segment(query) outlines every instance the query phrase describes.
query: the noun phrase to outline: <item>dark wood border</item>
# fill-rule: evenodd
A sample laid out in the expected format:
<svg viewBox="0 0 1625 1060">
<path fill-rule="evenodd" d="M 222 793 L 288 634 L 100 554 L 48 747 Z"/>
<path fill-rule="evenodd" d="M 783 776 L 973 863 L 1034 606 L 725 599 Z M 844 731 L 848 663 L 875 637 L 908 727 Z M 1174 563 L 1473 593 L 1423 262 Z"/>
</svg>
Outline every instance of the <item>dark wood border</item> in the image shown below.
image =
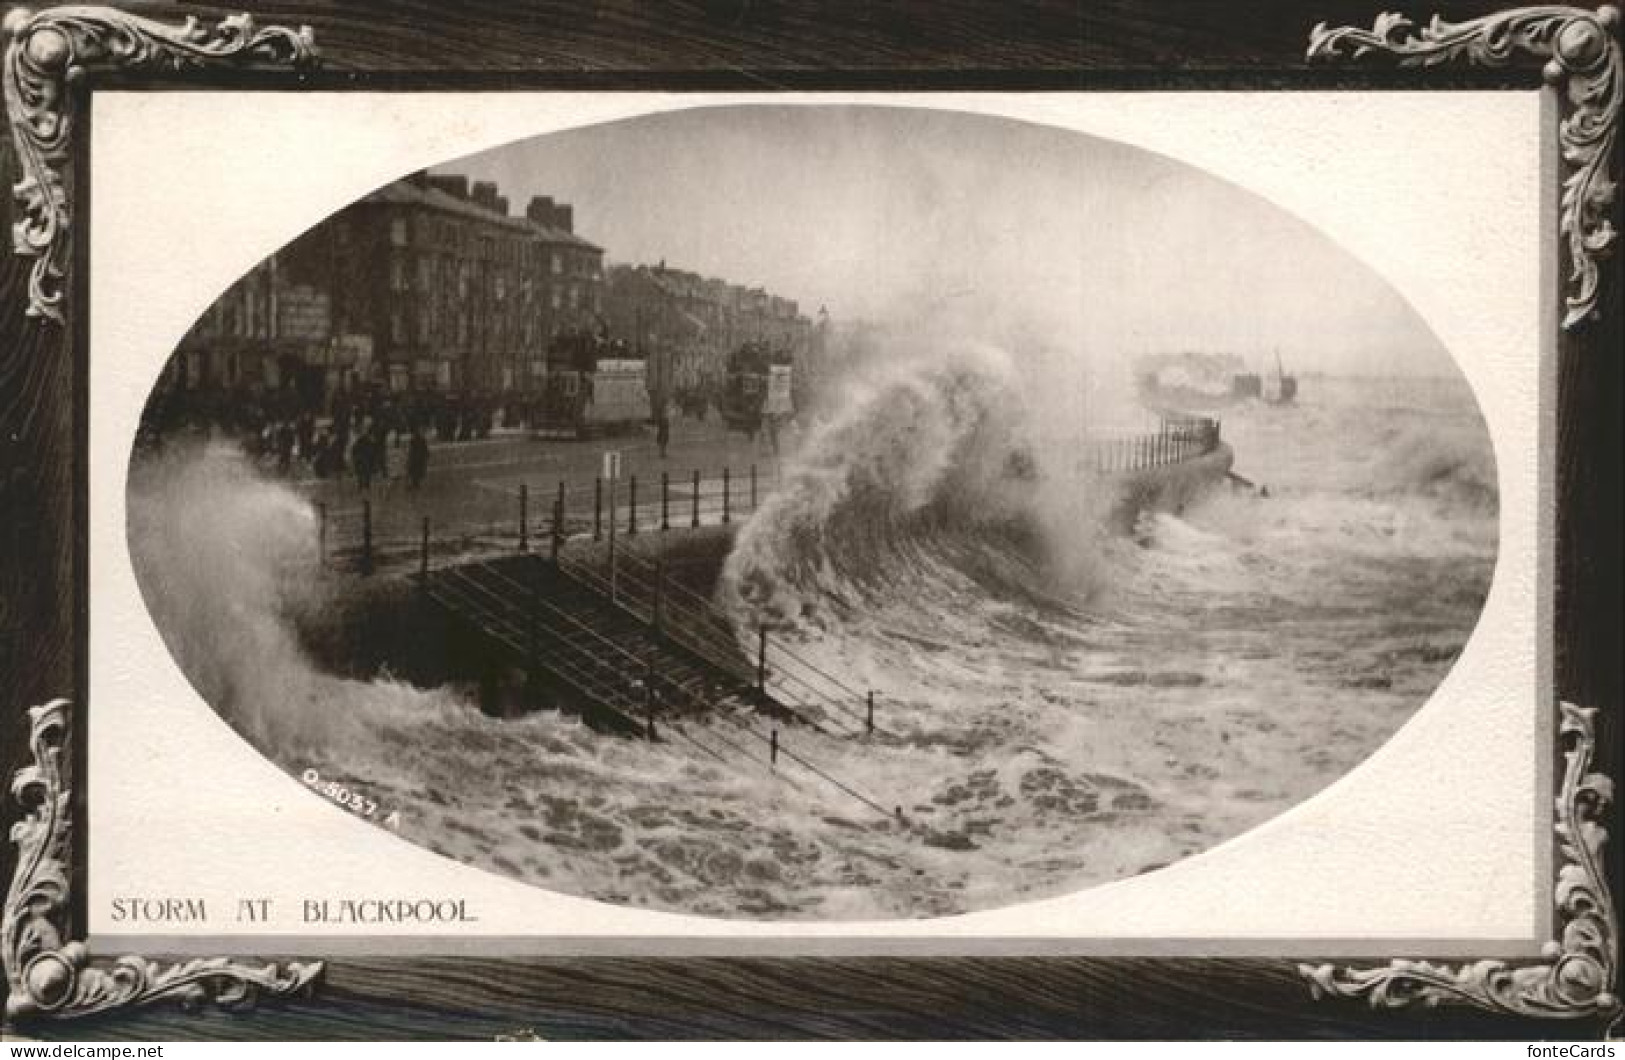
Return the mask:
<svg viewBox="0 0 1625 1060">
<path fill-rule="evenodd" d="M 1215 2 L 1196 0 L 1025 3 L 699 0 L 658 10 L 627 0 L 597 4 L 473 2 L 454 11 L 431 0 L 308 0 L 255 6 L 261 24 L 311 25 L 326 67 L 310 84 L 413 90 L 440 87 L 902 88 L 1535 87 L 1540 69 L 1525 63 L 1508 72 L 1311 68 L 1303 56 L 1314 23 L 1368 25 L 1388 3 L 1365 0 Z M 243 1014 L 179 1014 L 169 1006 L 70 1024 L 30 1024 L 30 1034 L 67 1037 L 176 1038 L 490 1037 L 530 1029 L 543 1037 L 951 1038 L 974 1037 L 1548 1038 L 1597 1035 L 1597 1023 L 1505 1019 L 1462 1008 L 1376 1012 L 1355 1001 L 1312 1001 L 1294 962 L 1278 960 L 971 959 L 334 960 L 316 997 Z M 84 398 L 87 372 L 81 297 L 73 295 L 77 326 L 62 329 L 24 318 L 26 262 L 6 254 L 0 261 L 0 743 L 7 777 L 27 760 L 25 707 L 63 695 L 82 702 L 86 658 Z M 1559 697 L 1599 709 L 1598 768 L 1616 777 L 1622 679 L 1621 482 L 1621 269 L 1605 274 L 1600 321 L 1560 341 L 1556 673 Z M 210 6 L 129 3 L 126 8 L 165 22 L 231 13 Z M 1475 1 L 1412 8 L 1413 17 L 1473 18 L 1506 6 Z M 288 79 L 212 75 L 186 82 L 285 87 Z M 20 178 L 10 141 L 0 148 L 0 176 L 8 188 Z M 1608 851 L 1609 880 L 1622 880 L 1619 843 Z M 0 879 L 11 878 L 13 849 L 0 850 Z"/>
</svg>

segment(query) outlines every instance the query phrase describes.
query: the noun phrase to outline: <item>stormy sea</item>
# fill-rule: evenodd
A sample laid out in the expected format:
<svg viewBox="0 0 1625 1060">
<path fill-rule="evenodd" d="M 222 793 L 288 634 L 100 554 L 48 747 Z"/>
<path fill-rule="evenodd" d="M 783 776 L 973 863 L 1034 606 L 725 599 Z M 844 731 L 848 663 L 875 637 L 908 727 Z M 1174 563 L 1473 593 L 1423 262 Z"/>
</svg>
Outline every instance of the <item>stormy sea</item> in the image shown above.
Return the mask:
<svg viewBox="0 0 1625 1060">
<path fill-rule="evenodd" d="M 715 584 L 714 603 L 734 619 L 747 658 L 759 624 L 809 665 L 876 696 L 876 727 L 783 725 L 784 746 L 820 772 L 754 758 L 720 762 L 678 739 L 649 742 L 596 732 L 568 713 L 546 709 L 508 720 L 484 715 L 466 684 L 407 682 L 386 667 L 343 676 L 309 651 L 309 630 L 340 612 L 349 581 L 318 569 L 310 503 L 223 450 L 137 460 L 131 471 L 131 555 L 155 624 L 198 691 L 251 745 L 297 777 L 312 768 L 398 813 L 401 836 L 448 857 L 545 888 L 632 906 L 722 917 L 822 920 L 933 917 L 1042 898 L 1149 871 L 1210 847 L 1281 813 L 1361 763 L 1419 708 L 1455 661 L 1478 619 L 1496 559 L 1497 498 L 1491 443 L 1464 381 L 1308 376 L 1291 405 L 1238 401 L 1213 410 L 1245 484 L 1222 480 L 1175 510 L 1126 511 L 1112 479 L 1090 471 L 1074 425 L 1046 414 L 999 357 L 906 361 L 868 374 L 788 449 L 778 487 L 740 528 Z M 719 747 L 765 725 L 741 705 L 683 724 L 695 740 Z"/>
</svg>

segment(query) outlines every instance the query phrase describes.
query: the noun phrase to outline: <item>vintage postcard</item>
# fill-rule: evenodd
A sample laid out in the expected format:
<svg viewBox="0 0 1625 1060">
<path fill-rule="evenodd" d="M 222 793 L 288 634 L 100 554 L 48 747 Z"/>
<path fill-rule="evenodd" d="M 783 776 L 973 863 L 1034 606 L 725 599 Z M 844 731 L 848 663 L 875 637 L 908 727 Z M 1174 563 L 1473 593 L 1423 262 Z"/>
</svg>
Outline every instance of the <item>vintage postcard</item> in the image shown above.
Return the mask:
<svg viewBox="0 0 1625 1060">
<path fill-rule="evenodd" d="M 18 196 L 9 329 L 52 346 L 60 374 L 6 401 L 28 432 L 62 421 L 17 467 L 63 481 L 66 618 L 30 620 L 69 665 L 60 689 L 17 702 L 19 813 L 5 935 L 10 1017 L 32 1034 L 73 1035 L 77 1016 L 120 1011 L 114 1027 L 184 1035 L 168 999 L 259 1000 L 248 1020 L 282 1034 L 467 1036 L 572 1010 L 574 984 L 626 975 L 671 998 L 574 1032 L 676 1036 L 1596 1036 L 1616 1015 L 1617 919 L 1605 861 L 1618 685 L 1603 591 L 1618 572 L 1618 488 L 1602 485 L 1618 398 L 1575 391 L 1605 377 L 1620 306 L 1609 249 L 1620 79 L 1616 13 L 1530 8 L 1456 24 L 1303 25 L 1290 64 L 1386 70 L 1389 81 L 1268 83 L 1187 69 L 1176 83 L 1054 84 L 1011 60 L 1004 83 L 842 84 L 839 72 L 762 86 L 653 77 L 546 83 L 519 74 L 474 79 L 342 76 L 318 24 L 167 22 L 98 7 L 11 16 L 6 71 Z M 838 999 L 873 977 L 898 1023 L 803 1024 L 793 982 Z M 1205 999 L 1183 1034 L 1150 985 L 1167 975 Z M 1065 996 L 1013 1000 L 1045 979 L 1075 984 Z M 437 961 L 483 961 L 475 988 Z M 17 521 L 23 557 L 51 526 Z"/>
</svg>

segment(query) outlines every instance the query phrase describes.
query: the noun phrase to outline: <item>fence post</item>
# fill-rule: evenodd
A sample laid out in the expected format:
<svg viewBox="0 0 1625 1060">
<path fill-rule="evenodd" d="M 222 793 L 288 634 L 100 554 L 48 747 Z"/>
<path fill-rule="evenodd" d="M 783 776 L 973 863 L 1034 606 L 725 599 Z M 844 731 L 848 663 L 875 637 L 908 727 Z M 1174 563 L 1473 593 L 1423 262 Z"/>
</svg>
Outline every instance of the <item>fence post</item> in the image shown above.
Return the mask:
<svg viewBox="0 0 1625 1060">
<path fill-rule="evenodd" d="M 777 761 L 779 749 L 778 730 L 775 728 L 770 731 L 770 765 L 775 766 Z"/>
<path fill-rule="evenodd" d="M 360 571 L 363 576 L 373 574 L 372 511 L 370 498 L 362 501 L 363 524 L 362 529 L 362 554 L 360 566 Z"/>
<path fill-rule="evenodd" d="M 758 691 L 765 694 L 765 682 L 767 671 L 767 658 L 768 635 L 765 625 L 759 625 L 759 638 L 757 676 L 757 683 Z"/>
<path fill-rule="evenodd" d="M 326 502 L 318 502 L 317 506 L 318 518 L 318 545 L 320 566 L 324 568 L 327 566 L 328 516 L 328 508 Z"/>
<path fill-rule="evenodd" d="M 722 480 L 723 489 L 722 500 L 722 524 L 727 525 L 730 521 L 730 505 L 731 501 L 730 478 L 730 470 L 726 465 L 723 469 Z"/>
<path fill-rule="evenodd" d="M 612 604 L 617 603 L 617 570 L 615 541 L 616 543 L 616 521 L 615 517 L 616 495 L 616 480 L 612 478 L 609 482 L 608 511 L 608 575 L 610 586 L 610 595 Z"/>
<path fill-rule="evenodd" d="M 421 587 L 426 590 L 428 583 L 430 548 L 430 516 L 423 516 L 421 524 L 420 573 Z"/>
<path fill-rule="evenodd" d="M 758 505 L 758 478 L 757 467 L 753 462 L 749 467 L 749 493 L 750 509 L 753 513 Z"/>
<path fill-rule="evenodd" d="M 638 531 L 637 504 L 637 476 L 630 476 L 628 500 L 629 506 L 627 533 L 634 536 Z"/>
<path fill-rule="evenodd" d="M 561 479 L 554 507 L 550 546 L 551 559 L 555 565 L 558 563 L 564 535 L 565 489 Z"/>
<path fill-rule="evenodd" d="M 694 469 L 692 479 L 692 513 L 691 526 L 697 529 L 700 525 L 700 506 L 701 474 L 699 470 Z"/>
<path fill-rule="evenodd" d="M 518 551 L 523 552 L 528 551 L 528 484 L 521 483 L 519 487 L 519 524 Z"/>
<path fill-rule="evenodd" d="M 661 499 L 660 503 L 661 519 L 660 530 L 665 531 L 670 530 L 669 511 L 669 472 L 661 471 Z"/>
<path fill-rule="evenodd" d="M 874 707 L 875 699 L 873 690 L 869 690 L 867 694 L 866 732 L 872 734 L 874 730 Z"/>
<path fill-rule="evenodd" d="M 594 514 L 593 527 L 593 540 L 596 542 L 602 539 L 602 514 L 603 492 L 603 478 L 595 478 Z"/>
</svg>

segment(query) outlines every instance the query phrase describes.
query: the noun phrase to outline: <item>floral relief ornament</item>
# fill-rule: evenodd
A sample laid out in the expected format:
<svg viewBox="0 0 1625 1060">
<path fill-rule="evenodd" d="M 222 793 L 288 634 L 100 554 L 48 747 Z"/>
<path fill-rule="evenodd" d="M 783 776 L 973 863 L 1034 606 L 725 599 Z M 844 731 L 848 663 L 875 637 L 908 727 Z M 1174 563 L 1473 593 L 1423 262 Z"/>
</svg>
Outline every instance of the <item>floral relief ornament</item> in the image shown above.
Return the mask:
<svg viewBox="0 0 1625 1060">
<path fill-rule="evenodd" d="M 4 15 L 4 96 L 22 175 L 13 191 L 21 210 L 13 226 L 13 244 L 18 255 L 33 259 L 28 284 L 28 315 L 59 324 L 65 322 L 64 295 L 68 279 L 73 206 L 64 174 L 70 160 L 77 121 L 71 82 L 90 71 L 173 73 L 214 67 L 307 69 L 318 61 L 309 28 L 258 27 L 248 14 L 239 14 L 211 24 L 190 16 L 177 27 L 105 7 L 63 6 L 36 13 L 14 7 Z"/>
<path fill-rule="evenodd" d="M 1299 965 L 1315 997 L 1366 998 L 1373 1008 L 1395 1009 L 1418 1005 L 1461 1004 L 1509 1015 L 1543 1018 L 1594 1018 L 1617 1021 L 1623 1008 L 1612 990 L 1618 973 L 1618 921 L 1605 874 L 1603 850 L 1608 835 L 1603 824 L 1613 797 L 1611 778 L 1591 769 L 1595 752 L 1594 709 L 1562 703 L 1560 737 L 1565 743 L 1563 781 L 1554 801 L 1560 862 L 1553 895 L 1559 920 L 1559 937 L 1544 944 L 1540 961 L 1519 964 L 1501 960 L 1483 960 L 1457 967 L 1417 960 L 1395 960 L 1385 967 L 1358 969 Z"/>
<path fill-rule="evenodd" d="M 1611 219 L 1617 191 L 1617 132 L 1625 86 L 1625 67 L 1617 34 L 1621 19 L 1619 8 L 1609 4 L 1594 10 L 1568 6 L 1537 6 L 1518 8 L 1455 24 L 1436 18 L 1420 29 L 1407 17 L 1389 12 L 1377 17 L 1371 29 L 1317 25 L 1310 34 L 1309 59 L 1359 59 L 1383 53 L 1408 66 L 1434 66 L 1457 60 L 1489 67 L 1504 67 L 1520 57 L 1544 58 L 1543 77 L 1551 85 L 1565 87 L 1570 106 L 1558 129 L 1562 156 L 1568 172 L 1563 181 L 1559 223 L 1569 259 L 1569 291 L 1563 328 L 1571 330 L 1595 315 L 1600 285 L 1600 259 L 1610 252 L 1618 235 Z"/>
<path fill-rule="evenodd" d="M 18 861 L 0 921 L 0 955 L 6 975 L 5 1019 L 80 1017 L 172 998 L 187 1007 L 209 1001 L 226 1008 L 247 1007 L 261 997 L 284 997 L 309 991 L 324 969 L 319 961 L 286 965 L 239 963 L 226 958 L 199 958 L 172 965 L 134 956 L 94 962 L 83 942 L 67 941 L 66 919 L 71 855 L 71 786 L 67 772 L 71 706 L 63 699 L 30 709 L 31 764 L 14 774 L 11 791 L 25 812 L 10 830 Z"/>
</svg>

